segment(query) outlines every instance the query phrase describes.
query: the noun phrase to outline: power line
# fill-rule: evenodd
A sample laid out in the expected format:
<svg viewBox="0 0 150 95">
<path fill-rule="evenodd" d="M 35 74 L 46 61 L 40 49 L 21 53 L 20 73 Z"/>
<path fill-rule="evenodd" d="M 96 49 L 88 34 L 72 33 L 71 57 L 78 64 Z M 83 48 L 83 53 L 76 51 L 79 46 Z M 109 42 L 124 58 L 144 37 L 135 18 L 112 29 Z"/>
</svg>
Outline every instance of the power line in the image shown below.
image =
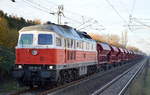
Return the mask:
<svg viewBox="0 0 150 95">
<path fill-rule="evenodd" d="M 83 15 L 78 13 L 73 12 L 67 9 L 65 9 L 66 12 L 71 14 L 76 15 L 82 17 L 88 18 L 89 19 L 93 19 L 93 18 L 86 16 Z M 56 4 L 56 3 L 49 0 L 46 2 L 49 2 L 53 4 L 54 6 L 58 6 L 58 4 Z M 45 1 L 47 0 L 42 0 Z"/>
<path fill-rule="evenodd" d="M 150 28 L 150 25 L 145 24 L 145 22 L 140 21 L 143 20 L 145 21 L 146 20 L 142 18 L 138 18 L 132 17 L 131 19 L 133 24 L 133 20 L 136 24 L 130 25 L 128 26 L 132 27 L 132 31 L 134 28 L 134 32 L 135 30 L 144 29 L 141 27 L 145 27 Z M 149 19 L 148 18 L 148 20 L 149 20 Z M 138 24 L 137 25 L 137 23 L 138 23 Z"/>
<path fill-rule="evenodd" d="M 23 0 L 27 2 L 25 3 L 30 3 L 31 6 L 42 11 L 49 13 L 53 15 L 57 14 L 59 12 L 49 12 L 49 9 L 40 5 L 41 4 L 36 3 L 32 1 L 32 2 L 28 0 Z M 65 18 L 78 23 L 82 23 L 78 21 L 69 17 L 65 16 L 63 17 Z M 40 8 L 39 9 L 39 7 L 40 7 Z M 42 9 L 41 10 L 41 8 L 42 8 Z M 60 23 L 60 20 L 59 21 Z"/>
<path fill-rule="evenodd" d="M 49 11 L 49 9 L 44 6 L 42 6 L 42 5 L 37 3 L 33 1 L 28 0 L 24 0 L 22 1 L 26 3 L 28 7 L 31 7 L 46 13 L 54 15 L 56 14 L 59 15 L 58 18 L 58 24 L 60 24 L 60 19 L 61 21 L 60 14 L 59 16 L 60 11 L 55 12 L 53 11 Z M 81 25 L 79 26 L 84 26 L 85 25 L 91 21 L 95 19 L 92 18 L 91 18 L 81 24 L 81 22 L 72 18 L 68 17 L 69 16 L 64 16 L 64 15 L 63 13 L 63 17 L 67 19 L 77 23 Z M 83 28 L 81 29 L 86 29 L 84 28 L 89 26 L 87 26 L 86 26 Z M 84 17 L 86 16 L 81 16 Z M 55 3 L 55 5 L 56 5 L 56 4 Z M 62 15 L 61 14 L 61 16 L 62 16 Z M 95 21 L 96 21 L 97 20 L 95 20 Z M 102 26 L 102 25 L 101 24 L 101 26 Z M 97 28 L 97 30 L 98 30 L 98 29 Z"/>
<path fill-rule="evenodd" d="M 68 10 L 66 9 L 64 10 L 68 12 L 66 13 L 71 13 L 71 14 L 79 16 L 83 18 L 88 18 L 88 20 L 82 22 L 84 23 L 81 24 L 81 22 L 69 17 L 64 16 L 64 18 L 66 18 L 80 24 L 82 25 L 76 26 L 78 27 L 76 28 L 82 27 L 87 24 L 91 22 L 93 20 L 94 20 L 93 18 L 85 16 L 82 15 Z M 58 5 L 56 3 L 52 2 L 54 5 Z M 97 20 L 95 20 L 95 21 L 96 21 Z"/>
<path fill-rule="evenodd" d="M 75 28 L 78 28 L 86 24 L 92 20 L 94 19 L 90 19 L 86 21 L 77 27 Z"/>
<path fill-rule="evenodd" d="M 85 22 L 87 23 L 91 22 L 89 20 L 93 19 L 94 20 L 93 18 L 81 15 L 81 14 L 73 12 L 69 10 L 65 9 L 65 13 L 66 11 L 68 15 L 68 13 L 74 15 L 72 16 L 76 15 L 83 18 L 83 17 L 87 19 L 87 21 L 84 22 L 80 25 L 78 26 L 82 26 L 85 25 Z M 76 20 L 69 17 L 63 16 L 66 18 L 80 24 L 81 22 Z M 56 3 L 49 0 L 47 1 L 44 0 L 44 1 L 49 3 L 49 1 L 51 5 L 52 3 L 54 6 L 58 6 L 58 4 L 56 4 Z M 101 21 L 102 23 L 102 20 Z"/>
<path fill-rule="evenodd" d="M 27 6 L 34 8 L 43 12 L 54 15 L 54 13 L 53 12 L 49 12 L 47 9 L 39 7 L 40 6 L 35 5 L 32 3 L 26 0 L 23 0 L 23 2 L 27 3 Z"/>
<path fill-rule="evenodd" d="M 44 7 L 37 3 L 29 0 L 24 0 L 31 3 L 32 4 L 34 4 L 44 9 L 49 10 L 48 8 Z"/>
<path fill-rule="evenodd" d="M 123 6 L 125 10 L 126 10 L 129 15 L 130 13 L 130 12 L 126 4 L 120 0 L 117 1 L 122 5 L 120 6 Z"/>
<path fill-rule="evenodd" d="M 40 5 L 40 4 L 33 2 L 32 2 L 28 0 L 22 0 L 25 2 L 29 4 L 30 6 L 42 11 L 43 11 L 47 13 L 49 13 L 53 15 L 57 14 L 57 18 L 58 16 L 57 20 L 58 24 L 61 24 L 61 16 L 64 16 L 63 11 L 63 6 L 61 5 L 62 6 L 58 6 L 58 11 L 56 12 L 49 12 L 49 9 L 45 7 L 41 6 Z"/>
<path fill-rule="evenodd" d="M 150 28 L 150 25 L 145 24 L 136 18 L 132 18 L 135 19 L 133 20 L 140 24 L 146 27 Z"/>
<path fill-rule="evenodd" d="M 109 0 L 105 0 L 111 7 L 122 20 L 126 23 L 128 22 L 123 18 L 115 7 L 111 4 Z"/>
<path fill-rule="evenodd" d="M 136 0 L 133 0 L 132 8 L 131 11 L 130 15 L 133 15 L 133 12 L 135 8 Z"/>
<path fill-rule="evenodd" d="M 58 7 L 58 11 L 56 12 L 49 12 L 49 9 L 45 7 L 44 7 L 37 3 L 32 1 L 27 0 L 23 0 L 24 2 L 29 4 L 30 6 L 35 8 L 39 10 L 53 15 L 57 14 L 58 18 L 57 20 L 58 24 L 61 24 L 61 20 L 62 12 L 62 6 L 61 9 L 59 5 Z"/>
<path fill-rule="evenodd" d="M 128 24 L 128 22 L 121 16 L 119 12 L 113 5 L 114 4 L 110 4 L 112 3 L 108 1 L 110 0 L 106 0 L 106 1 L 111 7 L 115 12 L 123 21 L 124 23 Z M 122 39 L 125 41 L 122 41 L 126 43 L 124 44 L 126 48 L 127 42 L 127 32 L 125 31 L 124 35 L 125 33 L 124 38 L 124 40 L 122 35 Z"/>
</svg>

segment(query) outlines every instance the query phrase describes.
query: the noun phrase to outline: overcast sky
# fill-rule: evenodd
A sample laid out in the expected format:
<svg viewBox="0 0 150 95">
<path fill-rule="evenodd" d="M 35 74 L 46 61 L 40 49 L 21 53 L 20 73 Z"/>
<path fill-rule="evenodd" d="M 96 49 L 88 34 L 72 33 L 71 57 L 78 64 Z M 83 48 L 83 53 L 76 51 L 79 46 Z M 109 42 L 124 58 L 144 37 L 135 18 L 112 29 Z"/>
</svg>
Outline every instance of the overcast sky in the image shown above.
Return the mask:
<svg viewBox="0 0 150 95">
<path fill-rule="evenodd" d="M 18 0 L 14 3 L 9 0 L 0 0 L 0 10 L 2 10 L 7 13 L 13 15 L 20 17 L 24 17 L 26 19 L 39 19 L 43 22 L 49 21 L 57 23 L 57 17 L 58 16 L 49 14 L 49 12 L 57 12 L 57 5 L 63 4 L 64 6 L 64 14 L 65 18 L 63 17 L 62 19 L 62 23 L 67 22 L 69 23 L 67 24 L 76 27 L 82 28 L 83 27 L 79 27 L 83 22 L 92 19 L 90 23 L 88 23 L 87 22 L 87 26 L 91 23 L 92 23 L 93 27 L 86 28 L 86 31 L 90 32 L 94 32 L 102 34 L 116 34 L 120 36 L 121 36 L 121 32 L 127 30 L 128 28 L 126 27 L 129 20 L 129 14 L 130 14 L 134 17 L 138 18 L 150 19 L 150 8 L 149 3 L 150 5 L 150 0 Z M 136 46 L 142 50 L 147 53 L 150 53 L 150 28 L 145 26 L 140 29 L 136 29 L 135 28 L 133 32 L 128 32 L 128 45 Z M 99 30 L 95 30 L 97 27 L 101 29 L 101 25 L 105 26 L 105 30 L 101 31 Z M 150 20 L 142 20 L 140 19 L 140 22 L 145 22 L 143 23 L 147 25 L 150 23 L 144 23 L 146 22 L 150 22 Z"/>
</svg>

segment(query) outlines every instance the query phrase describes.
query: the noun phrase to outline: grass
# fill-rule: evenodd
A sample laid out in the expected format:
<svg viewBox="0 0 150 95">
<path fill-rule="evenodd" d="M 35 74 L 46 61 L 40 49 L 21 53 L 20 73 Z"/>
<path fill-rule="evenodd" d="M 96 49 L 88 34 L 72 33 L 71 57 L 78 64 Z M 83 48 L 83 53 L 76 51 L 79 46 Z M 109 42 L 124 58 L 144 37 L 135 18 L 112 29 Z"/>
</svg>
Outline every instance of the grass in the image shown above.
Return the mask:
<svg viewBox="0 0 150 95">
<path fill-rule="evenodd" d="M 131 85 L 128 90 L 128 95 L 150 95 L 150 66 L 148 63 L 148 67 L 147 65 L 145 69 L 141 74 L 141 75 L 137 77 L 133 83 Z"/>
<path fill-rule="evenodd" d="M 144 80 L 143 90 L 143 94 L 146 95 L 150 95 L 150 68 L 148 68 L 147 75 L 146 76 L 146 80 Z"/>
<path fill-rule="evenodd" d="M 22 90 L 26 88 L 24 87 L 19 87 L 18 83 L 16 81 L 12 80 L 8 80 L 8 81 L 3 83 L 3 84 L 0 85 L 0 94 L 1 95 L 1 93 L 6 93 L 15 91 L 20 90 Z"/>
</svg>

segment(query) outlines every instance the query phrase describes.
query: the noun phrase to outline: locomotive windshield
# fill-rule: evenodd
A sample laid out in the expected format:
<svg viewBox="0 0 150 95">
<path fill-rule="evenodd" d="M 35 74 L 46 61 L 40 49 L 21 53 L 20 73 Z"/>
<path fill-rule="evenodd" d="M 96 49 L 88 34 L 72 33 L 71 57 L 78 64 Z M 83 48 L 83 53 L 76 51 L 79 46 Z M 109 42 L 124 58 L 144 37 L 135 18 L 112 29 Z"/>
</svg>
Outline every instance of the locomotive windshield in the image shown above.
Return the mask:
<svg viewBox="0 0 150 95">
<path fill-rule="evenodd" d="M 51 45 L 52 43 L 52 35 L 50 34 L 39 34 L 38 37 L 38 44 L 41 45 Z"/>
<path fill-rule="evenodd" d="M 33 42 L 33 34 L 22 34 L 19 42 L 20 45 L 31 45 Z"/>
</svg>

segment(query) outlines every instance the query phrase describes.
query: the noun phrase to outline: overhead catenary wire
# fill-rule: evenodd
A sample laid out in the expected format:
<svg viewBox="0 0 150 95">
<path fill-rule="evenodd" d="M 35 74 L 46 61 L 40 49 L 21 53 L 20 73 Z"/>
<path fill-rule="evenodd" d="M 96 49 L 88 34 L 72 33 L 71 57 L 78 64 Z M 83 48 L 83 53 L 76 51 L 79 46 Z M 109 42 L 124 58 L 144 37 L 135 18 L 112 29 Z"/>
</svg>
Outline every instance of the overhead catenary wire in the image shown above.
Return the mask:
<svg viewBox="0 0 150 95">
<path fill-rule="evenodd" d="M 140 20 L 142 20 L 146 21 L 142 18 L 139 18 L 133 17 L 131 18 L 132 22 L 132 25 L 128 25 L 133 28 L 131 29 L 135 31 L 136 30 L 143 29 L 143 27 L 150 28 L 150 25 L 146 24 L 144 24 L 146 23 Z"/>
<path fill-rule="evenodd" d="M 75 28 L 78 28 L 86 24 L 92 20 L 94 19 L 90 19 L 84 22 L 80 25 L 77 27 Z"/>
<path fill-rule="evenodd" d="M 76 15 L 82 17 L 89 19 L 94 19 L 92 18 L 87 16 L 74 12 L 67 9 L 65 9 L 66 12 L 72 14 L 72 15 Z M 49 3 L 49 2 L 53 4 L 54 6 L 58 6 L 58 4 L 49 0 L 45 1 L 47 0 L 42 0 L 45 2 Z"/>
<path fill-rule="evenodd" d="M 146 27 L 150 28 L 150 25 L 148 25 L 142 22 L 136 18 L 133 18 L 134 21 Z"/>
<path fill-rule="evenodd" d="M 132 18 L 135 7 L 136 1 L 137 0 L 133 0 L 132 7 L 131 8 L 131 12 L 129 14 L 129 18 L 128 27 L 131 32 L 134 32 L 132 31 L 133 29 L 132 28 L 134 27 L 131 27 L 131 24 L 133 24 Z"/>
<path fill-rule="evenodd" d="M 42 6 L 42 5 L 32 1 L 28 0 L 25 1 L 27 1 L 40 7 L 41 8 L 46 9 L 44 10 L 50 11 L 50 9 L 46 7 Z M 51 10 L 52 14 L 53 13 L 55 12 Z"/>
<path fill-rule="evenodd" d="M 113 6 L 109 0 L 105 0 L 114 11 L 123 21 L 125 23 L 127 23 L 127 21 L 122 17 L 117 9 Z"/>
<path fill-rule="evenodd" d="M 36 2 L 28 0 L 23 0 L 21 1 L 25 2 L 28 7 L 31 7 L 43 12 L 50 14 L 54 16 L 56 16 L 54 15 L 58 13 L 51 10 L 45 6 L 42 5 Z M 83 26 L 84 28 L 84 25 L 89 24 L 87 23 L 91 23 L 89 22 L 93 20 L 95 21 L 97 20 L 94 20 L 94 19 L 89 17 L 86 21 L 85 19 L 85 22 L 82 23 L 81 19 L 80 21 L 76 20 L 73 18 L 69 17 L 65 15 L 64 17 L 63 15 L 64 18 L 79 24 L 79 25 L 76 26 Z M 81 16 L 81 15 L 78 14 L 70 11 L 69 13 L 74 14 Z M 57 5 L 58 4 L 53 3 L 56 7 Z M 86 17 L 87 19 L 87 17 L 82 15 L 82 17 Z"/>
<path fill-rule="evenodd" d="M 126 11 L 129 15 L 130 13 L 130 11 L 126 4 L 123 2 L 121 1 L 123 0 L 118 0 L 118 2 L 119 2 L 122 7 L 123 5 L 123 7 Z"/>
<path fill-rule="evenodd" d="M 49 9 L 35 2 L 29 0 L 24 0 L 24 1 L 27 1 L 27 3 L 30 3 L 30 5 L 32 4 L 33 6 L 32 7 L 35 7 L 36 6 L 36 8 L 40 9 L 40 10 L 47 11 L 48 13 Z M 64 16 L 65 18 L 73 21 L 78 23 L 82 23 L 76 20 L 66 16 Z M 56 6 L 58 7 L 59 5 L 55 4 L 54 2 L 53 3 Z M 51 12 L 52 14 L 57 13 L 53 11 L 53 12 Z M 37 6 L 39 6 L 37 7 Z M 51 1 L 50 1 L 51 2 Z M 41 9 L 42 8 L 42 9 Z"/>
<path fill-rule="evenodd" d="M 68 19 L 79 24 L 81 24 L 76 27 L 79 28 L 80 26 L 84 26 L 86 24 L 91 22 L 91 21 L 95 19 L 90 17 L 89 17 L 82 15 L 78 13 L 73 12 L 69 10 L 65 9 L 65 12 L 67 12 L 67 14 L 72 14 L 74 16 L 75 15 L 86 19 L 88 20 L 84 20 L 86 21 L 82 23 L 80 19 L 80 21 L 74 19 L 67 16 L 64 16 L 64 18 Z M 50 0 L 45 0 L 42 2 L 45 2 L 49 4 L 49 3 L 55 5 L 53 6 L 58 6 L 58 4 L 54 2 L 53 2 Z M 97 20 L 95 20 L 95 21 L 96 21 Z M 101 21 L 102 23 L 102 20 Z M 87 23 L 85 23 L 85 22 L 86 22 Z"/>
<path fill-rule="evenodd" d="M 128 20 L 127 22 L 126 19 L 125 20 L 123 16 L 121 16 L 121 15 L 117 9 L 115 8 L 113 4 L 110 4 L 112 3 L 108 0 L 105 0 L 114 11 L 120 18 L 124 23 L 128 25 L 129 24 Z M 125 33 L 124 38 L 122 35 L 122 42 L 126 42 L 121 44 L 124 44 L 125 48 L 127 44 L 127 32 L 125 30 L 125 32 L 124 35 Z M 130 31 L 130 27 L 128 26 L 129 28 Z"/>
<path fill-rule="evenodd" d="M 43 12 L 54 15 L 58 12 L 50 11 L 49 10 L 49 9 L 40 5 L 41 4 L 36 3 L 32 1 L 32 2 L 28 0 L 22 0 L 29 5 L 26 6 L 32 7 Z M 77 23 L 81 23 L 80 24 L 82 23 L 74 19 L 70 18 L 66 16 L 63 17 L 67 19 L 68 19 Z"/>
<path fill-rule="evenodd" d="M 49 14 L 53 14 L 54 16 L 53 12 L 49 12 L 48 10 L 44 8 L 44 9 L 35 5 L 31 3 L 26 0 L 21 0 L 26 3 L 28 7 L 31 7 L 41 11 Z"/>
<path fill-rule="evenodd" d="M 137 0 L 133 0 L 132 8 L 131 11 L 130 15 L 133 15 L 134 9 L 135 9 L 136 1 Z"/>
</svg>

